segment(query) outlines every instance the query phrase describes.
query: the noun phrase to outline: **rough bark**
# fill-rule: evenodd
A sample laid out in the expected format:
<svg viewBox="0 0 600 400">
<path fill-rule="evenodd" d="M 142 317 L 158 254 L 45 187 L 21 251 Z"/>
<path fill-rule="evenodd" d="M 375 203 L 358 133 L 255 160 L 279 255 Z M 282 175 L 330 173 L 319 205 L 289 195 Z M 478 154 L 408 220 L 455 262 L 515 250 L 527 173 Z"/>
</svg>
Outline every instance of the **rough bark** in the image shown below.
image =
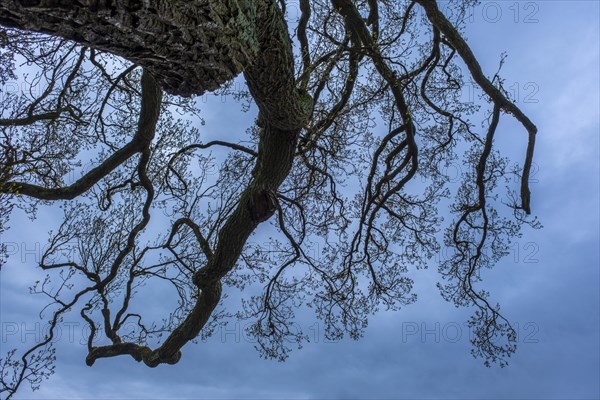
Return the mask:
<svg viewBox="0 0 600 400">
<path fill-rule="evenodd" d="M 3 0 L 0 4 L 0 25 L 56 35 L 93 47 L 114 53 L 142 66 L 152 73 L 162 87 L 168 92 L 186 96 L 216 89 L 224 83 L 239 74 L 255 57 L 258 47 L 255 30 L 256 1 L 238 0 L 115 0 L 111 1 L 93 0 Z"/>
<path fill-rule="evenodd" d="M 312 108 L 312 102 L 309 96 L 303 95 L 296 90 L 294 77 L 292 45 L 287 28 L 287 24 L 281 15 L 281 11 L 268 0 L 258 0 L 257 5 L 257 36 L 259 43 L 259 51 L 255 60 L 244 72 L 249 89 L 261 112 L 260 120 L 265 121 L 277 128 L 284 130 L 292 130 L 303 126 Z"/>
</svg>

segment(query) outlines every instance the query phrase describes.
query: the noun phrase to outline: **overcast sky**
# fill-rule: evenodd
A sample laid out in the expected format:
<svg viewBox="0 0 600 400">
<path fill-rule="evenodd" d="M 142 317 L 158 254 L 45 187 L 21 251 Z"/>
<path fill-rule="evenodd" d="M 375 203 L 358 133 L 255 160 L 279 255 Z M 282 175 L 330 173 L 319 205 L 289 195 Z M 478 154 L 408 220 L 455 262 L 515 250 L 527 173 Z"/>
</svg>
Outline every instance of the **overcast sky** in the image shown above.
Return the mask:
<svg viewBox="0 0 600 400">
<path fill-rule="evenodd" d="M 91 369 L 84 365 L 86 349 L 82 342 L 81 325 L 62 329 L 56 374 L 33 394 L 25 386 L 17 398 L 55 399 L 146 398 L 174 399 L 193 398 L 478 398 L 599 398 L 600 355 L 599 194 L 599 72 L 599 2 L 593 1 L 485 2 L 475 9 L 473 20 L 466 26 L 469 43 L 488 75 L 496 71 L 501 52 L 509 53 L 502 75 L 508 87 L 518 88 L 518 103 L 539 128 L 532 188 L 532 207 L 545 227 L 538 231 L 526 230 L 509 256 L 485 275 L 484 284 L 518 328 L 518 349 L 507 368 L 486 368 L 470 355 L 469 332 L 464 324 L 472 311 L 459 309 L 442 300 L 434 284 L 438 279 L 436 267 L 413 273 L 420 301 L 396 313 L 382 312 L 371 319 L 364 339 L 326 343 L 317 320 L 307 318 L 304 328 L 314 339 L 283 363 L 261 360 L 241 328 L 232 324 L 205 343 L 185 346 L 183 359 L 176 365 L 149 369 L 127 357 L 99 360 Z M 0 275 L 1 355 L 23 338 L 30 346 L 35 340 L 35 318 L 42 303 L 27 294 L 36 243 L 46 243 L 48 228 L 60 221 L 55 211 L 42 209 L 35 224 L 18 214 L 3 242 L 15 244 L 15 254 Z M 252 114 L 230 117 L 230 105 L 210 96 L 203 106 L 205 140 L 232 132 L 242 132 L 252 123 Z M 526 140 L 523 128 L 504 115 L 497 135 L 502 150 L 521 159 Z"/>
</svg>

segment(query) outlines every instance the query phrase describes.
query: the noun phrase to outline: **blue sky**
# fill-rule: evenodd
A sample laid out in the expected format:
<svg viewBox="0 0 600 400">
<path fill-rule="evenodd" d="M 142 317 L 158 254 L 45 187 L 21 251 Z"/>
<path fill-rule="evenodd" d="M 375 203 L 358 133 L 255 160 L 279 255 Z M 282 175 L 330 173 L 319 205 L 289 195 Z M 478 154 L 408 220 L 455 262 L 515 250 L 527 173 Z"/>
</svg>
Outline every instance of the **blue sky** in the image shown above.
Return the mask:
<svg viewBox="0 0 600 400">
<path fill-rule="evenodd" d="M 484 283 L 519 330 L 518 349 L 507 368 L 486 368 L 470 355 L 469 333 L 464 323 L 471 313 L 443 301 L 434 285 L 438 278 L 435 267 L 413 273 L 420 301 L 397 312 L 382 312 L 371 319 L 364 339 L 325 343 L 318 321 L 307 317 L 304 327 L 314 339 L 302 349 L 293 351 L 286 363 L 262 360 L 240 328 L 232 324 L 205 343 L 186 346 L 180 364 L 149 369 L 125 357 L 98 361 L 92 369 L 84 365 L 86 350 L 82 343 L 81 324 L 72 328 L 72 338 L 65 326 L 60 343 L 56 374 L 35 393 L 23 389 L 18 398 L 54 399 L 157 398 L 163 399 L 206 398 L 528 398 L 598 398 L 600 369 L 599 164 L 600 54 L 599 3 L 595 1 L 528 1 L 485 2 L 474 10 L 473 22 L 467 23 L 467 37 L 484 70 L 490 75 L 496 71 L 501 52 L 509 53 L 502 74 L 508 86 L 519 90 L 518 103 L 539 128 L 535 161 L 537 166 L 532 187 L 532 207 L 545 227 L 539 231 L 526 230 L 511 254 L 485 275 Z M 3 241 L 15 244 L 15 254 L 0 275 L 1 354 L 22 341 L 34 343 L 34 325 L 42 302 L 26 294 L 35 274 L 31 269 L 36 243 L 46 243 L 48 229 L 59 221 L 60 215 L 51 209 L 42 209 L 35 224 L 18 213 Z M 224 112 L 231 112 L 231 104 L 209 95 L 203 109 L 205 139 L 243 132 L 252 122 L 252 115 L 239 113 L 239 118 L 228 118 L 229 125 L 221 125 Z M 501 150 L 520 162 L 525 146 L 525 132 L 508 116 L 502 117 L 498 134 Z"/>
</svg>

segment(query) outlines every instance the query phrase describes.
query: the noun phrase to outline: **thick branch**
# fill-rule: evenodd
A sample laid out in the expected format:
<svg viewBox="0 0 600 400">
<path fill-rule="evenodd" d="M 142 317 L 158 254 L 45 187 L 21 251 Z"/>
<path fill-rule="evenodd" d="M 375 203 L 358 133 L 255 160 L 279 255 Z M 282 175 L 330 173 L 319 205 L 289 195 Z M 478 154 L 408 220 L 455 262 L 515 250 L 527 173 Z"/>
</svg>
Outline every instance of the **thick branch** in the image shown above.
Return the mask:
<svg viewBox="0 0 600 400">
<path fill-rule="evenodd" d="M 0 25 L 50 34 L 72 40 L 82 44 L 111 52 L 143 66 L 153 73 L 160 85 L 168 92 L 181 95 L 201 94 L 206 91 L 214 90 L 240 73 L 254 59 L 257 49 L 254 21 L 254 2 L 240 2 L 232 0 L 202 0 L 198 1 L 170 0 L 129 1 L 125 0 L 102 1 L 92 0 L 39 0 L 35 1 L 3 0 L 0 4 Z"/>
<path fill-rule="evenodd" d="M 283 130 L 295 130 L 303 127 L 312 110 L 312 99 L 306 94 L 301 94 L 295 89 L 294 66 L 292 46 L 285 20 L 282 15 L 281 11 L 272 0 L 257 0 L 257 34 L 260 45 L 258 54 L 251 66 L 243 72 L 251 94 L 259 107 L 261 115 L 260 120 L 267 121 L 271 126 Z"/>
<path fill-rule="evenodd" d="M 172 332 L 161 346 L 152 351 L 142 346 L 120 344 L 94 348 L 87 357 L 87 365 L 92 365 L 97 358 L 128 354 L 152 367 L 162 363 L 173 363 L 179 361 L 181 348 L 200 333 L 219 301 L 221 294 L 221 280 L 235 265 L 249 236 L 260 223 L 270 218 L 276 210 L 275 193 L 290 172 L 300 131 L 310 115 L 312 102 L 309 97 L 305 103 L 294 87 L 294 70 L 291 43 L 282 13 L 273 0 L 261 0 L 260 7 L 259 23 L 264 29 L 260 36 L 262 53 L 255 64 L 245 72 L 252 93 L 261 113 L 263 123 L 253 180 L 241 195 L 237 206 L 219 232 L 217 245 L 206 265 L 194 274 L 193 281 L 201 292 L 196 304 L 184 321 Z"/>
</svg>

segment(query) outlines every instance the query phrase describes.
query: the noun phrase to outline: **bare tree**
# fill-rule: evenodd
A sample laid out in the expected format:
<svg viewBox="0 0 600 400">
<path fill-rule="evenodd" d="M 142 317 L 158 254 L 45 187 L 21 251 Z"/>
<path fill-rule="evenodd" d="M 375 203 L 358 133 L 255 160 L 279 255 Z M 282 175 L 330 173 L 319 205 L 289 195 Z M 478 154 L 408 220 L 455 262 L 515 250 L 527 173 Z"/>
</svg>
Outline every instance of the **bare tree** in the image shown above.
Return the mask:
<svg viewBox="0 0 600 400">
<path fill-rule="evenodd" d="M 100 358 L 128 355 L 150 367 L 178 363 L 184 345 L 202 335 L 209 335 L 222 318 L 233 316 L 253 321 L 250 330 L 263 357 L 286 359 L 290 339 L 300 344 L 307 338 L 292 326 L 296 308 L 312 308 L 325 325 L 328 338 L 361 337 L 368 315 L 382 307 L 395 310 L 415 300 L 407 268 L 424 267 L 440 247 L 437 234 L 442 227 L 440 201 L 448 203 L 455 220 L 445 226 L 444 244 L 453 248 L 453 255 L 438 267 L 445 283 L 438 285 L 445 300 L 473 308 L 473 355 L 504 365 L 515 348 L 515 330 L 478 285 L 480 268 L 491 267 L 504 254 L 524 223 L 538 226 L 530 214 L 529 178 L 537 129 L 509 97 L 498 74 L 488 79 L 462 35 L 461 18 L 473 1 L 454 1 L 452 22 L 440 10 L 436 1 L 342 0 L 320 1 L 299 0 L 299 19 L 286 13 L 286 1 L 172 0 L 133 1 L 35 1 L 3 0 L 0 5 L 1 45 L 0 80 L 15 79 L 16 63 L 35 71 L 24 78 L 39 92 L 3 93 L 0 152 L 0 196 L 3 230 L 13 206 L 33 211 L 40 203 L 61 202 L 65 219 L 53 234 L 38 266 L 49 275 L 31 289 L 50 298 L 50 334 L 19 358 L 12 351 L 4 360 L 0 372 L 0 391 L 11 397 L 24 381 L 35 387 L 53 372 L 55 328 L 68 312 L 78 312 L 90 328 L 86 363 L 91 366 Z M 216 90 L 231 93 L 230 81 L 242 72 L 248 87 L 233 94 L 254 102 L 260 111 L 244 142 L 201 141 L 198 128 L 189 119 L 199 112 L 193 96 Z M 510 164 L 492 146 L 501 114 L 510 114 L 520 122 L 528 139 L 518 190 L 503 188 Z M 157 282 L 172 285 L 174 310 L 161 324 L 151 323 L 135 297 Z M 280 234 L 271 244 L 275 257 L 246 242 L 258 225 L 266 221 Z M 473 80 L 485 95 L 484 108 L 460 98 L 466 79 Z M 458 189 L 450 184 L 446 166 L 460 156 L 466 164 Z M 230 150 L 216 176 L 206 173 L 212 161 L 209 151 L 217 147 Z M 238 310 L 219 308 L 224 294 L 248 289 Z M 82 168 L 81 162 L 92 154 L 94 168 Z M 309 250 L 316 242 L 323 251 L 317 256 Z M 483 130 L 470 121 L 483 118 Z M 134 322 L 137 330 L 124 329 Z"/>
</svg>

